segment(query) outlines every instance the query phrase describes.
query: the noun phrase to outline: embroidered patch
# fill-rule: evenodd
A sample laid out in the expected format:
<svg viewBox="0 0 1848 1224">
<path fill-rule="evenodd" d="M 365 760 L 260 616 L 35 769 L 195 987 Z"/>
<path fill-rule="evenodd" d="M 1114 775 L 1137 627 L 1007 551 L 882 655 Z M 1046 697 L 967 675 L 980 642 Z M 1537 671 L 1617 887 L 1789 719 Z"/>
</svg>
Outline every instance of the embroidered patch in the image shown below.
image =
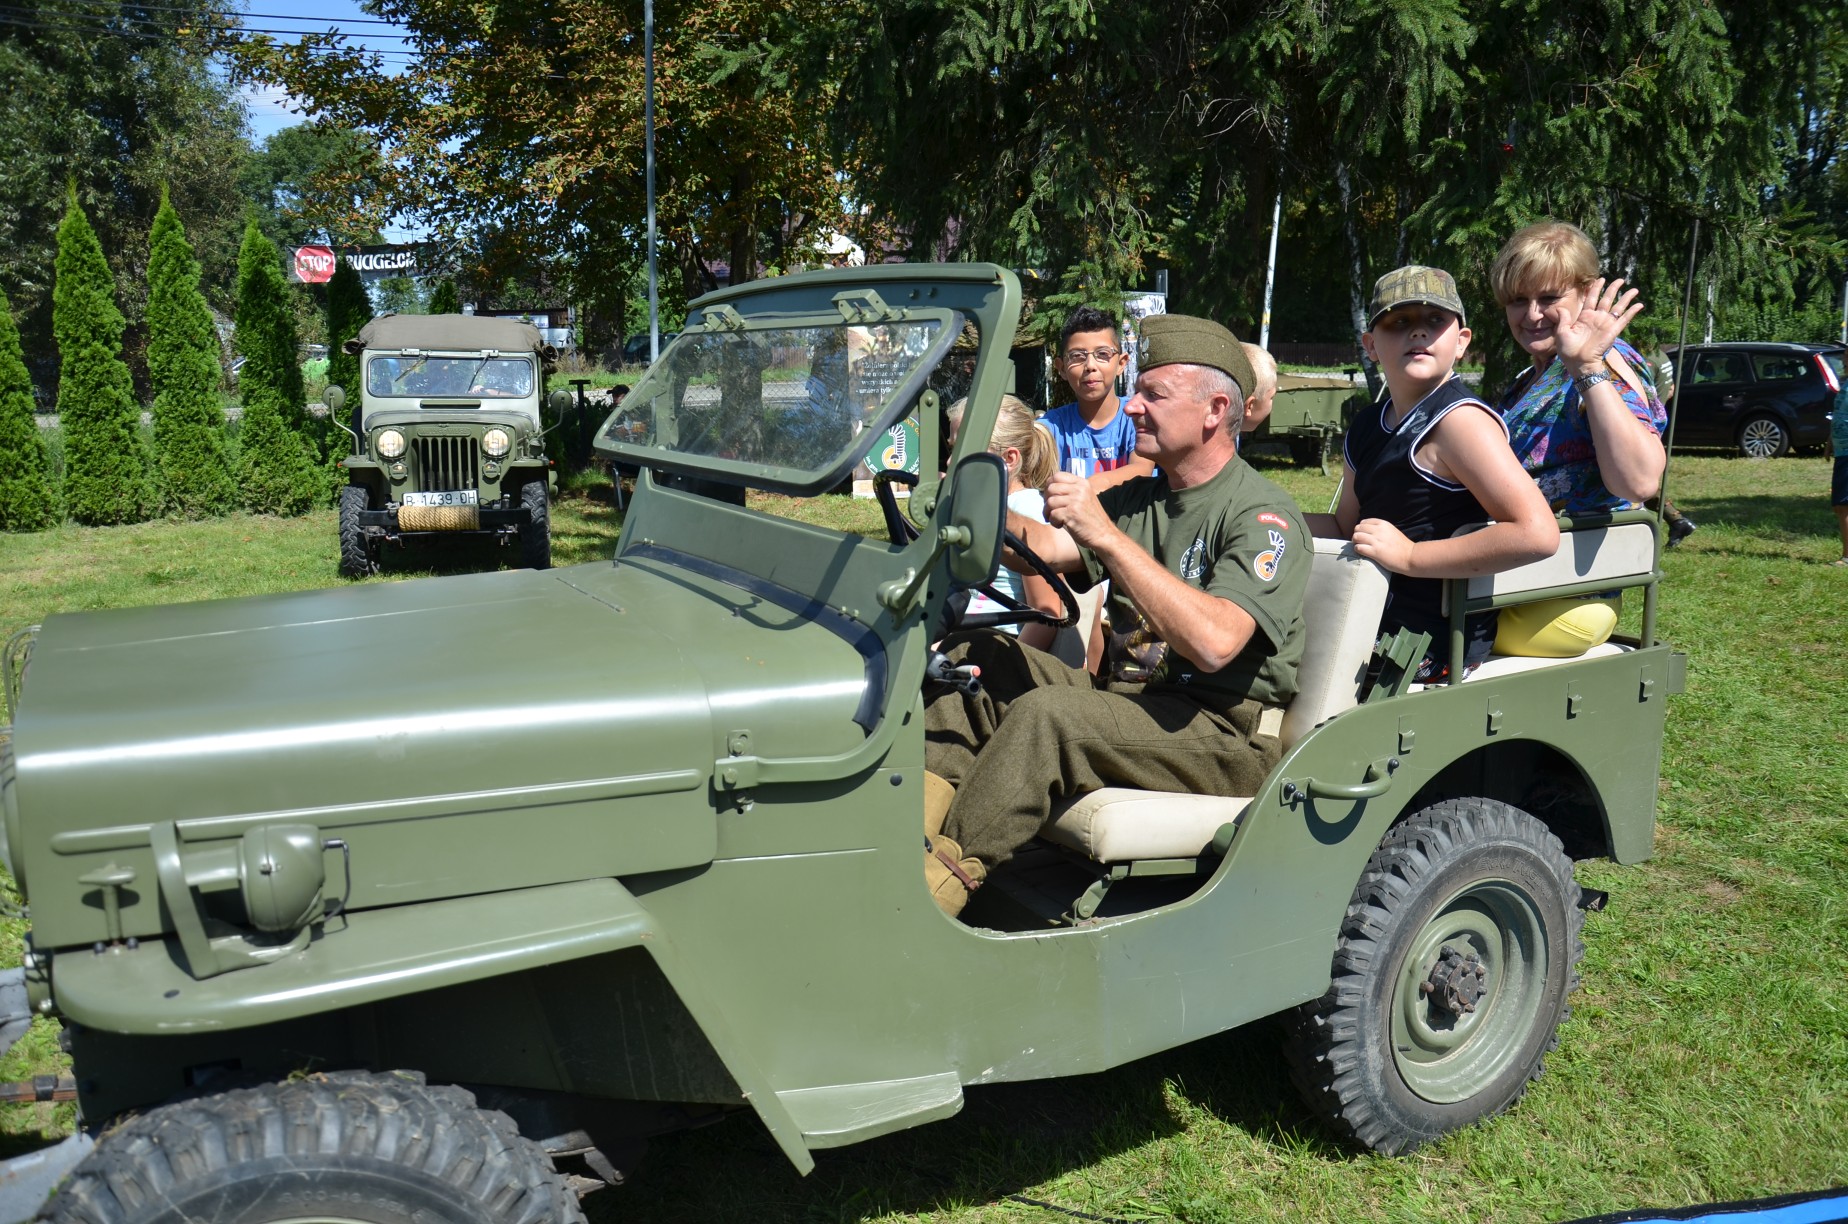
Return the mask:
<svg viewBox="0 0 1848 1224">
<path fill-rule="evenodd" d="M 1265 512 L 1257 515 L 1257 522 L 1269 524 L 1283 530 L 1287 530 L 1289 526 L 1288 521 L 1275 513 Z"/>
<path fill-rule="evenodd" d="M 1205 542 L 1203 538 L 1197 538 L 1184 553 L 1181 563 L 1179 576 L 1185 580 L 1197 580 L 1204 574 Z"/>
<path fill-rule="evenodd" d="M 1280 531 L 1271 530 L 1267 533 L 1270 548 L 1258 554 L 1253 562 L 1253 572 L 1262 581 L 1268 583 L 1276 577 L 1280 562 L 1286 552 L 1286 539 Z"/>
</svg>

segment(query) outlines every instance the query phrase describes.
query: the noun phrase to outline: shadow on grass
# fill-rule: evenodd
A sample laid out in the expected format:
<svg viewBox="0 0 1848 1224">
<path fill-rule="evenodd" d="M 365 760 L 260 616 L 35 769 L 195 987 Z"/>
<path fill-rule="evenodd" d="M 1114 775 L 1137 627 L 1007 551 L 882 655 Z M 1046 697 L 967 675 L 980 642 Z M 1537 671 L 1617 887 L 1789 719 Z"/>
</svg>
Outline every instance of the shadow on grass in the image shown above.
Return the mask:
<svg viewBox="0 0 1848 1224">
<path fill-rule="evenodd" d="M 1813 497 L 1784 494 L 1771 494 L 1710 498 L 1677 496 L 1671 484 L 1670 493 L 1678 507 L 1702 526 L 1723 524 L 1749 531 L 1756 535 L 1832 539 L 1839 537 L 1830 507 L 1827 487 L 1819 488 Z"/>
<path fill-rule="evenodd" d="M 838 1150 L 817 1152 L 817 1169 L 805 1179 L 796 1173 L 751 1113 L 739 1113 L 710 1129 L 657 1139 L 628 1185 L 593 1197 L 584 1203 L 592 1224 L 637 1220 L 859 1221 L 892 1214 L 925 1214 L 1026 1196 L 1109 1215 L 1109 1205 L 1063 1202 L 1055 1192 L 1033 1189 L 1089 1166 L 1180 1136 L 1188 1129 L 1191 1114 L 1203 1112 L 1258 1141 L 1344 1163 L 1352 1157 L 1309 1117 L 1283 1071 L 1278 1025 L 1268 1019 L 1104 1073 L 1040 1082 L 967 1088 L 963 1110 L 953 1118 Z M 1128 1196 L 1144 1188 L 1117 1177 Z"/>
</svg>

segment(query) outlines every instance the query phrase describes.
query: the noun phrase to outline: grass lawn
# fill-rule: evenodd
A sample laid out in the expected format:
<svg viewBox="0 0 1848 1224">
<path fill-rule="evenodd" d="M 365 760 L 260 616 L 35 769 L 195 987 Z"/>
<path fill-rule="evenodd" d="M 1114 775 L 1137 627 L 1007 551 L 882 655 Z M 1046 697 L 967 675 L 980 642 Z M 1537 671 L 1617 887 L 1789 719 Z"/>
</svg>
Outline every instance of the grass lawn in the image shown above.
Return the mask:
<svg viewBox="0 0 1848 1224">
<path fill-rule="evenodd" d="M 1331 1142 L 1292 1093 L 1267 1021 L 1102 1074 L 1051 1083 L 973 1088 L 959 1117 L 851 1148 L 821 1153 L 815 1174 L 798 1179 L 750 1114 L 657 1142 L 630 1185 L 586 1201 L 591 1220 L 1050 1221 L 1067 1217 L 1027 1199 L 1115 1219 L 1208 1221 L 1549 1221 L 1628 1208 L 1737 1199 L 1848 1183 L 1848 642 L 1848 572 L 1825 565 L 1838 554 L 1825 459 L 1750 461 L 1703 454 L 1676 458 L 1670 492 L 1701 529 L 1667 558 L 1659 631 L 1689 653 L 1688 691 L 1671 705 L 1655 859 L 1635 868 L 1582 864 L 1581 881 L 1611 893 L 1609 909 L 1588 919 L 1583 983 L 1546 1074 L 1510 1114 L 1397 1160 L 1355 1154 Z M 0 537 L 0 625 L 10 629 L 56 612 L 337 585 L 332 512 L 294 520 L 250 518 Z M 620 523 L 605 486 L 554 509 L 555 555 L 561 565 L 609 556 Z M 854 530 L 879 531 L 873 504 L 764 498 L 757 505 Z M 1254 461 L 1311 510 L 1326 509 L 1334 480 L 1261 454 Z M 472 567 L 492 556 L 451 553 L 399 559 L 379 581 Z M 7 1058 L 0 1080 L 56 1069 L 55 1046 L 44 1032 Z M 68 1107 L 8 1106 L 0 1125 L 17 1134 L 68 1125 Z M 18 956 L 18 928 L 8 927 L 0 955 Z M 980 1008 L 982 987 L 949 982 Z"/>
</svg>

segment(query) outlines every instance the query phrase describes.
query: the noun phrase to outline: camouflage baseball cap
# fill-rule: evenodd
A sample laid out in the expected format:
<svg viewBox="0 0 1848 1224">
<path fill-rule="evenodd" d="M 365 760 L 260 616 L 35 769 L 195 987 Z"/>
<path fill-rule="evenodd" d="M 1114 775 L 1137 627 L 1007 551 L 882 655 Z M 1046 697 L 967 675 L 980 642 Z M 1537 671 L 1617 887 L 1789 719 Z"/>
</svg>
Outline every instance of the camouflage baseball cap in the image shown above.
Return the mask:
<svg viewBox="0 0 1848 1224">
<path fill-rule="evenodd" d="M 1452 276 L 1444 270 L 1420 265 L 1409 265 L 1387 273 L 1376 282 L 1369 306 L 1368 327 L 1372 327 L 1388 312 L 1406 305 L 1434 305 L 1450 311 L 1458 316 L 1460 323 L 1466 324 L 1465 310 Z"/>
<path fill-rule="evenodd" d="M 1138 327 L 1137 367 L 1139 371 L 1170 364 L 1202 365 L 1221 370 L 1237 382 L 1242 396 L 1251 394 L 1256 382 L 1252 366 L 1236 336 L 1228 328 L 1208 319 L 1181 315 L 1161 314 L 1142 318 Z"/>
</svg>

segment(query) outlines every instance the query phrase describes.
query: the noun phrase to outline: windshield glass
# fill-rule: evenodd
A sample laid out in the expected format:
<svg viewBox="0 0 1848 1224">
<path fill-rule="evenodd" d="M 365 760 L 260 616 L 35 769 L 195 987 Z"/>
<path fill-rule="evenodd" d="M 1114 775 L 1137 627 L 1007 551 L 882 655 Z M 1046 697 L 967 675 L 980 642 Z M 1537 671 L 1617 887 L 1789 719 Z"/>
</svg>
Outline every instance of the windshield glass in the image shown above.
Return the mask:
<svg viewBox="0 0 1848 1224">
<path fill-rule="evenodd" d="M 532 359 L 524 357 L 472 357 L 396 356 L 373 356 L 367 364 L 367 391 L 374 397 L 401 397 L 522 398 L 532 395 L 535 377 Z"/>
<path fill-rule="evenodd" d="M 777 477 L 787 482 L 822 476 L 864 453 L 873 439 L 860 436 L 895 398 L 914 396 L 961 331 L 960 315 L 852 325 L 838 321 L 684 334 L 663 354 L 603 429 L 602 440 L 625 448 L 646 448 L 690 458 L 723 460 L 783 471 Z"/>
</svg>

